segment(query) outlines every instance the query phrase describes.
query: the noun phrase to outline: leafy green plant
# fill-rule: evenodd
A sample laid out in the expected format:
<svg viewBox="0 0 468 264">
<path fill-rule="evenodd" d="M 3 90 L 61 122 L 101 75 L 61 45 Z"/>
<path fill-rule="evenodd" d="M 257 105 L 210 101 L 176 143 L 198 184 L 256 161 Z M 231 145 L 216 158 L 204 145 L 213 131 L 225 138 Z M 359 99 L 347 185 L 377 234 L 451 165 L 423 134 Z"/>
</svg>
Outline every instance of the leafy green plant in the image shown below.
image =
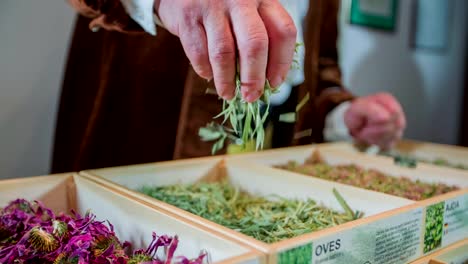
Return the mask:
<svg viewBox="0 0 468 264">
<path fill-rule="evenodd" d="M 430 206 L 426 208 L 426 220 L 424 238 L 424 247 L 423 251 L 426 253 L 435 249 L 441 246 L 443 230 L 444 206 L 445 206 L 444 201 Z"/>
</svg>

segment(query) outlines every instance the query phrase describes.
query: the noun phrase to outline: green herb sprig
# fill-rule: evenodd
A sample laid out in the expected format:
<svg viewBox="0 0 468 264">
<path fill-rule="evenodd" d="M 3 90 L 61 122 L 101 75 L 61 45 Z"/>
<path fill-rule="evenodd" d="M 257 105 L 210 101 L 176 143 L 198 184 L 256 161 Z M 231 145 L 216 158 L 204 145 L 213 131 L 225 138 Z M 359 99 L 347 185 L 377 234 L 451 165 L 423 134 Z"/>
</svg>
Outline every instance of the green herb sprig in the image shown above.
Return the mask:
<svg viewBox="0 0 468 264">
<path fill-rule="evenodd" d="M 342 207 L 344 212 L 335 211 L 319 204 L 311 199 L 304 200 L 288 199 L 276 196 L 272 196 L 267 198 L 253 195 L 242 191 L 226 182 L 217 183 L 201 183 L 186 185 L 177 185 L 158 187 L 144 186 L 138 190 L 145 194 L 224 226 L 267 243 L 272 243 L 297 236 L 337 225 L 360 218 L 364 215 L 360 212 L 351 210 L 339 193 L 335 189 L 334 194 Z"/>
<path fill-rule="evenodd" d="M 203 141 L 214 141 L 212 148 L 212 154 L 214 154 L 223 148 L 227 140 L 244 148 L 249 141 L 255 140 L 255 148 L 257 151 L 264 148 L 265 134 L 264 125 L 268 117 L 270 105 L 270 98 L 273 94 L 278 92 L 278 89 L 274 89 L 266 79 L 263 94 L 256 102 L 247 102 L 242 98 L 241 89 L 241 84 L 240 75 L 238 69 L 235 79 L 235 95 L 233 99 L 229 100 L 223 100 L 222 112 L 213 118 L 224 118 L 220 125 L 212 122 L 199 129 L 199 135 Z M 299 48 L 302 44 L 296 42 L 295 53 L 292 68 L 299 69 L 299 60 L 296 58 Z M 287 119 L 280 117 L 281 121 L 288 122 L 296 122 L 296 113 L 290 113 Z M 309 98 L 308 94 L 299 104 L 296 110 L 297 113 L 305 104 Z M 264 113 L 260 112 L 263 105 L 267 105 Z M 206 93 L 212 93 L 209 88 Z"/>
<path fill-rule="evenodd" d="M 222 124 L 217 124 L 213 122 L 209 123 L 206 127 L 200 128 L 199 135 L 203 141 L 215 141 L 212 147 L 212 155 L 223 148 L 226 140 L 227 139 L 231 140 L 234 144 L 244 146 L 250 140 L 255 140 L 256 144 L 256 150 L 262 149 L 264 145 L 265 133 L 264 128 L 264 124 L 268 116 L 270 104 L 270 97 L 275 91 L 266 80 L 262 97 L 258 100 L 251 103 L 247 102 L 242 98 L 240 78 L 238 74 L 236 77 L 236 87 L 234 99 L 229 100 L 223 100 L 223 105 L 222 112 L 213 118 L 223 118 Z M 261 108 L 263 104 L 267 107 L 262 115 Z M 229 120 L 229 127 L 225 125 Z"/>
</svg>

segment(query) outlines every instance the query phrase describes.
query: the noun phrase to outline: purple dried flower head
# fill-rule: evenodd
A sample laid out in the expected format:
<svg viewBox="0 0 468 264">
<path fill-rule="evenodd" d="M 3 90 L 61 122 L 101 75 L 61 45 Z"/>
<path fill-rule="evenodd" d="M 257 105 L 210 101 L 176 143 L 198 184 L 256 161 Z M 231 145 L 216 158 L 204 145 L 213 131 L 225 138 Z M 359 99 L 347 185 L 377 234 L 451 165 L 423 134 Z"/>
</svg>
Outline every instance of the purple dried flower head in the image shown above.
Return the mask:
<svg viewBox="0 0 468 264">
<path fill-rule="evenodd" d="M 0 209 L 0 263 L 4 264 L 39 263 L 68 264 L 168 264 L 177 263 L 202 264 L 205 255 L 201 254 L 196 260 L 189 260 L 184 257 L 173 258 L 179 241 L 177 237 L 158 236 L 153 231 L 153 239 L 146 250 L 141 249 L 134 251 L 133 257 L 129 258 L 125 253 L 125 249 L 131 247 L 129 242 L 121 243 L 116 236 L 113 226 L 107 221 L 97 221 L 96 216 L 89 211 L 83 216 L 72 210 L 70 215 L 60 214 L 56 215 L 41 203 L 36 201 L 32 203 L 23 199 L 18 199 L 8 204 L 5 208 Z M 161 248 L 165 254 L 164 260 L 160 260 L 156 255 Z"/>
</svg>

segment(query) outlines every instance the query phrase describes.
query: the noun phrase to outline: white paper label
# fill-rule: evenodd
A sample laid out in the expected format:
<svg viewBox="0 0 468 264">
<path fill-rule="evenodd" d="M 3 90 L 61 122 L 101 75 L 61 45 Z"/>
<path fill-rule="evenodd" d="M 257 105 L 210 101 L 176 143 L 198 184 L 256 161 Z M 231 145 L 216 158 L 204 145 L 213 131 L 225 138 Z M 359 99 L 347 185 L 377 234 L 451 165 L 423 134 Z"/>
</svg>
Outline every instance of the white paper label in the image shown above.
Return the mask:
<svg viewBox="0 0 468 264">
<path fill-rule="evenodd" d="M 333 235 L 314 241 L 312 263 L 317 264 L 332 264 L 336 263 L 357 264 L 366 264 L 383 263 L 387 264 L 400 263 L 405 263 L 415 259 L 421 255 L 421 237 L 423 221 L 423 209 L 421 208 L 372 223 L 355 228 L 342 233 Z"/>
<path fill-rule="evenodd" d="M 468 238 L 468 194 L 463 196 L 458 197 L 445 201 L 444 222 L 443 234 L 442 241 L 442 246 L 444 247 L 466 238 Z"/>
</svg>

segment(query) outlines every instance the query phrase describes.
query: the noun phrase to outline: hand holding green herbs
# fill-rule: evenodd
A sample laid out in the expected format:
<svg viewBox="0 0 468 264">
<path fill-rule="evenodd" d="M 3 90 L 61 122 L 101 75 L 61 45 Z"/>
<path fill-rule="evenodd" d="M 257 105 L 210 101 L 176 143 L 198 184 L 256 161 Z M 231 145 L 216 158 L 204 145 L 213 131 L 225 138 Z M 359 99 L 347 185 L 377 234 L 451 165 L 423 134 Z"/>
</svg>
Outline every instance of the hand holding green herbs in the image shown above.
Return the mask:
<svg viewBox="0 0 468 264">
<path fill-rule="evenodd" d="M 405 177 L 393 177 L 372 169 L 365 169 L 353 164 L 333 166 L 326 163 L 320 156 L 319 152 L 314 152 L 313 157 L 304 164 L 299 164 L 296 162 L 290 162 L 285 165 L 275 166 L 279 168 L 324 179 L 385 193 L 414 200 L 421 200 L 459 189 L 455 186 L 450 186 L 440 183 L 426 183 L 418 180 L 413 181 Z"/>
<path fill-rule="evenodd" d="M 199 129 L 199 135 L 203 141 L 217 141 L 213 144 L 212 151 L 213 154 L 222 149 L 224 146 L 226 139 L 238 145 L 244 146 L 250 140 L 255 140 L 257 150 L 263 148 L 265 134 L 264 129 L 264 124 L 268 115 L 268 109 L 270 105 L 270 97 L 273 92 L 272 88 L 267 81 L 264 88 L 264 92 L 261 98 L 253 103 L 249 103 L 242 99 L 240 80 L 239 76 L 236 77 L 236 91 L 235 96 L 231 101 L 223 100 L 223 109 L 221 113 L 214 118 L 224 117 L 221 125 L 213 122 L 204 127 Z M 262 103 L 268 107 L 262 115 L 261 110 Z M 229 120 L 230 126 L 228 127 L 223 125 Z"/>
<path fill-rule="evenodd" d="M 339 212 L 326 208 L 310 198 L 304 201 L 274 197 L 268 199 L 246 193 L 225 182 L 219 183 L 200 183 L 188 185 L 177 185 L 157 187 L 145 186 L 138 190 L 143 193 L 214 222 L 267 243 L 272 243 L 329 227 L 335 226 L 362 217 L 362 213 L 352 210 L 338 192 L 333 192 L 345 212 Z"/>
<path fill-rule="evenodd" d="M 212 147 L 212 155 L 223 148 L 227 140 L 237 145 L 244 147 L 250 141 L 255 141 L 255 150 L 263 149 L 265 137 L 264 127 L 269 113 L 270 103 L 270 98 L 276 91 L 270 84 L 267 79 L 263 89 L 263 95 L 257 100 L 253 102 L 248 102 L 242 97 L 241 88 L 241 79 L 238 72 L 235 78 L 235 92 L 234 97 L 230 100 L 223 100 L 222 112 L 213 118 L 223 118 L 222 124 L 218 124 L 213 122 L 204 127 L 199 129 L 199 135 L 203 141 L 215 141 Z M 309 99 L 309 93 L 305 98 L 300 102 L 296 109 L 296 113 L 286 113 L 280 117 L 280 121 L 287 122 L 296 122 L 296 114 L 306 103 Z M 293 68 L 297 66 L 298 61 L 294 58 Z M 296 43 L 296 55 L 298 49 L 301 45 Z M 266 107 L 262 114 L 262 107 L 264 104 Z"/>
<path fill-rule="evenodd" d="M 120 242 L 113 230 L 113 226 L 109 222 L 97 221 L 95 216 L 89 212 L 83 216 L 73 211 L 71 216 L 63 214 L 57 215 L 39 202 L 31 203 L 21 198 L 10 203 L 4 208 L 0 210 L 0 263 L 8 264 L 13 263 L 42 263 L 65 264 L 83 264 L 87 263 L 94 264 L 112 263 L 119 264 L 170 264 L 174 263 L 195 264 L 202 264 L 205 255 L 201 254 L 197 259 L 191 260 L 184 257 L 173 257 L 178 244 L 178 237 L 158 236 L 154 233 L 152 241 L 146 250 L 142 249 L 137 250 L 130 254 L 126 254 L 126 250 L 131 244 L 127 242 Z M 158 250 L 165 250 L 165 259 L 161 259 L 155 255 Z"/>
</svg>

